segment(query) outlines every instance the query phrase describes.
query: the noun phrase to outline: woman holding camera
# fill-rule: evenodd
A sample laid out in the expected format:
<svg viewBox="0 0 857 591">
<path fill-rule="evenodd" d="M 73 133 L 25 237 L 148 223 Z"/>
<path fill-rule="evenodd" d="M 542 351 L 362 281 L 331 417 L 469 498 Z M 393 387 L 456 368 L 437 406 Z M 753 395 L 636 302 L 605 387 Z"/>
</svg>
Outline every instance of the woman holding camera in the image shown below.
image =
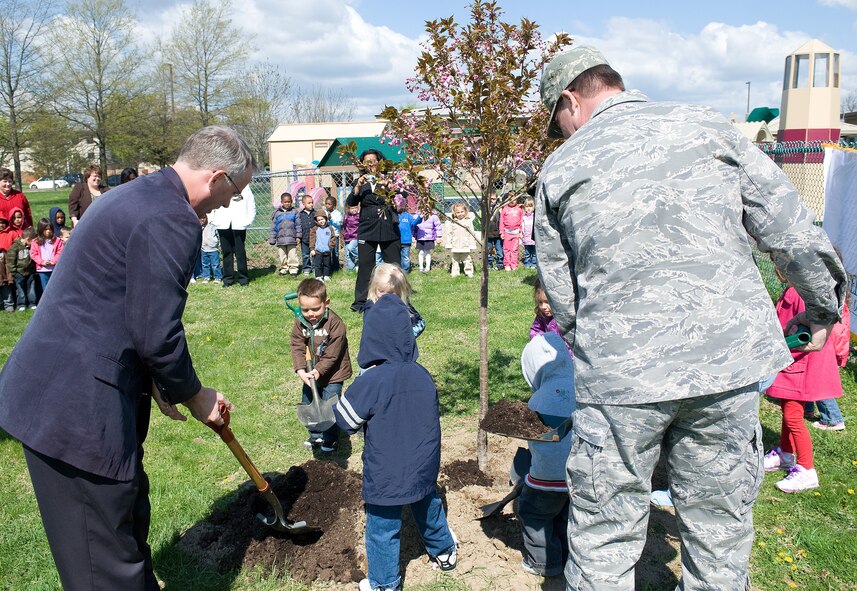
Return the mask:
<svg viewBox="0 0 857 591">
<path fill-rule="evenodd" d="M 385 187 L 386 181 L 375 178 L 380 164 L 384 157 L 377 149 L 367 149 L 359 157 L 364 172 L 360 175 L 346 201 L 346 206 L 360 205 L 360 216 L 357 236 L 358 242 L 358 271 L 355 289 L 355 297 L 350 309 L 360 312 L 367 298 L 370 277 L 376 263 L 375 254 L 379 247 L 384 262 L 399 264 L 401 247 L 398 217 L 393 207 L 388 204 L 385 196 L 375 193 L 375 189 Z"/>
</svg>

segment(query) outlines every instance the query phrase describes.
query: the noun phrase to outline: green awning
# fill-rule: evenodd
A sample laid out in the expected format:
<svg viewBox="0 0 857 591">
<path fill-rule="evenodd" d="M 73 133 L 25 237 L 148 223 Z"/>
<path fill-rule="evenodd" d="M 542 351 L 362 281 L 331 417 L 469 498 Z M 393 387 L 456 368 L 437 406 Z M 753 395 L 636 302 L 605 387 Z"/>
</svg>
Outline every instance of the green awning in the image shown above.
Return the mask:
<svg viewBox="0 0 857 591">
<path fill-rule="evenodd" d="M 322 169 L 326 167 L 351 167 L 354 165 L 350 158 L 341 156 L 338 152 L 339 148 L 353 141 L 357 145 L 356 156 L 359 156 L 363 151 L 371 148 L 379 151 L 388 159 L 394 162 L 399 162 L 404 159 L 404 155 L 401 151 L 402 146 L 391 146 L 386 143 L 381 144 L 380 137 L 372 136 L 374 137 L 344 137 L 335 139 L 319 162 L 318 168 Z"/>
<path fill-rule="evenodd" d="M 748 122 L 763 122 L 768 123 L 779 116 L 780 110 L 775 108 L 763 107 L 757 107 L 751 111 L 746 120 Z"/>
</svg>

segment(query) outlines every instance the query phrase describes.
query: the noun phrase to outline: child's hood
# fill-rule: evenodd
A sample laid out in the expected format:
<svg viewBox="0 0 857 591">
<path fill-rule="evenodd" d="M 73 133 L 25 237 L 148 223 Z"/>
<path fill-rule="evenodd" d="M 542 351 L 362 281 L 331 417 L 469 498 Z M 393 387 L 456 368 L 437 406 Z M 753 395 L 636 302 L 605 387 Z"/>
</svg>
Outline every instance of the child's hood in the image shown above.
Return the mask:
<svg viewBox="0 0 857 591">
<path fill-rule="evenodd" d="M 563 339 L 557 333 L 549 332 L 535 336 L 524 348 L 521 358 L 523 376 L 534 392 L 527 405 L 534 411 L 544 415 L 566 417 L 571 415 L 575 407 L 574 388 L 574 371 L 572 358 Z"/>
<path fill-rule="evenodd" d="M 19 207 L 13 207 L 9 212 L 9 219 L 7 220 L 12 226 L 12 221 L 14 218 L 16 212 L 20 212 L 22 216 L 22 223 L 21 221 L 22 225 L 25 219 L 24 210 Z"/>
<path fill-rule="evenodd" d="M 56 221 L 56 215 L 58 212 L 62 212 L 65 219 L 65 213 L 62 209 L 58 207 L 50 208 L 49 220 L 54 230 L 55 235 L 59 236 L 61 226 Z"/>
<path fill-rule="evenodd" d="M 415 362 L 418 356 L 407 307 L 397 295 L 383 294 L 364 314 L 364 321 L 358 356 L 358 366 L 365 368 L 385 362 Z"/>
</svg>

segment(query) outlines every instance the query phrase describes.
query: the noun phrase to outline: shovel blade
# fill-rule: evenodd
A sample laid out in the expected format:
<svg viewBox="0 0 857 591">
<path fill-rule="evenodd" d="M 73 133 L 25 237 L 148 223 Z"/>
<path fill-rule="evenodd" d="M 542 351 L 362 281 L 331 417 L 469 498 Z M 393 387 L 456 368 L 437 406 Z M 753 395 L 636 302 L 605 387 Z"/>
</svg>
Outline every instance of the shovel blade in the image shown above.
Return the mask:
<svg viewBox="0 0 857 591">
<path fill-rule="evenodd" d="M 480 520 L 499 514 L 506 505 L 521 494 L 524 484 L 521 480 L 502 500 L 480 507 L 482 515 L 476 519 Z"/>
<path fill-rule="evenodd" d="M 326 400 L 316 401 L 312 403 L 296 405 L 296 412 L 299 420 L 310 432 L 317 433 L 321 433 L 332 427 L 336 421 L 333 409 L 338 402 L 338 396 L 334 396 Z"/>
</svg>

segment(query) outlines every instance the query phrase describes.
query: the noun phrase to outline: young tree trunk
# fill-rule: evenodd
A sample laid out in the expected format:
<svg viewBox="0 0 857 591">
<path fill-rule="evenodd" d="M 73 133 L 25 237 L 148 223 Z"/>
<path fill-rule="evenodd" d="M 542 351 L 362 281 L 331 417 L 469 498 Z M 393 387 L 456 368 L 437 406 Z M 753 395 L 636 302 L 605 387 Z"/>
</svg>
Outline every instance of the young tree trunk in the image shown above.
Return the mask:
<svg viewBox="0 0 857 591">
<path fill-rule="evenodd" d="M 480 402 L 479 417 L 480 425 L 488 410 L 489 401 L 488 390 L 488 364 L 489 360 L 488 353 L 488 270 L 487 257 L 487 233 L 490 219 L 488 215 L 489 205 L 486 198 L 482 198 L 482 217 L 481 240 L 482 245 L 479 320 L 479 336 L 480 360 L 479 364 Z M 477 433 L 477 461 L 479 470 L 485 472 L 488 466 L 488 450 L 487 433 L 480 427 Z"/>
</svg>

